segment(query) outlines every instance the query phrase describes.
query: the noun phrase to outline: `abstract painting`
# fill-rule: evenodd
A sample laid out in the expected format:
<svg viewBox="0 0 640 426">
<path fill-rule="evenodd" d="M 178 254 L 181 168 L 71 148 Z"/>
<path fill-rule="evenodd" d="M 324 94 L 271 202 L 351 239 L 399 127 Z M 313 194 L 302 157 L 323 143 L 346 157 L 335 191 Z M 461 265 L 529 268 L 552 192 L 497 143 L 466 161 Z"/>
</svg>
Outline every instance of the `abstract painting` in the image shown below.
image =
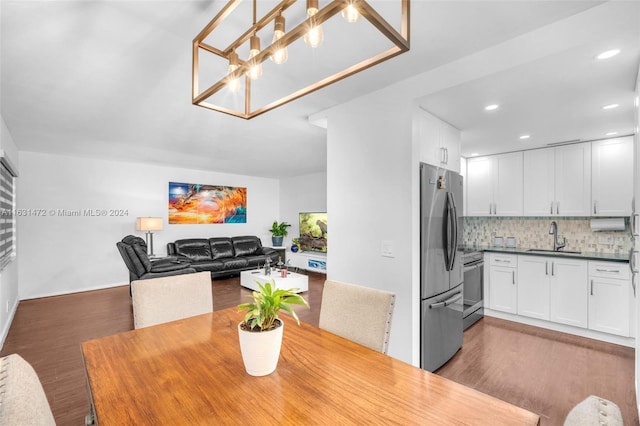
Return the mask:
<svg viewBox="0 0 640 426">
<path fill-rule="evenodd" d="M 169 224 L 206 224 L 229 223 L 246 223 L 246 187 L 237 187 L 169 182 Z"/>
</svg>

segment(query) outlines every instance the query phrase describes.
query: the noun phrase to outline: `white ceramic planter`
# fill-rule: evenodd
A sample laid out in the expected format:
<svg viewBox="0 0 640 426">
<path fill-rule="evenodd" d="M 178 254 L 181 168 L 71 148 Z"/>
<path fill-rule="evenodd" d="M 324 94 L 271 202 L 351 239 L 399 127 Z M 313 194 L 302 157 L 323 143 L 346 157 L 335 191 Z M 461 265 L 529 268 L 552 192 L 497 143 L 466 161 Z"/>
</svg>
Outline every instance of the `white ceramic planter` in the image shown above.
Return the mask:
<svg viewBox="0 0 640 426">
<path fill-rule="evenodd" d="M 239 323 L 238 328 L 240 347 L 245 368 L 248 374 L 255 376 L 262 376 L 270 374 L 276 369 L 280 353 L 283 333 L 284 323 L 278 319 L 281 324 L 281 326 L 273 330 L 262 332 L 250 332 L 242 330 Z"/>
</svg>

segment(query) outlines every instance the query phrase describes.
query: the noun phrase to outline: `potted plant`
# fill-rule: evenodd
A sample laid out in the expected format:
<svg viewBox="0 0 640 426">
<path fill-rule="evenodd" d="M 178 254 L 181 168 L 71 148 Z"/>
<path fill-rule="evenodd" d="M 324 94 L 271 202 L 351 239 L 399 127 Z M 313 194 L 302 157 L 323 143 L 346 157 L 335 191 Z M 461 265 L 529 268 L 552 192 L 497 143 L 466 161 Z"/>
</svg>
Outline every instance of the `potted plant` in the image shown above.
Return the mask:
<svg viewBox="0 0 640 426">
<path fill-rule="evenodd" d="M 280 222 L 274 221 L 270 230 L 272 234 L 272 242 L 273 246 L 278 247 L 282 246 L 283 239 L 287 234 L 287 227 L 291 226 L 291 224 L 284 222 Z"/>
<path fill-rule="evenodd" d="M 293 238 L 292 241 L 291 251 L 295 253 L 296 252 L 298 252 L 299 248 L 300 241 L 299 238 Z"/>
<path fill-rule="evenodd" d="M 284 290 L 276 288 L 275 280 L 267 281 L 264 285 L 258 282 L 259 290 L 252 293 L 253 302 L 238 305 L 239 311 L 247 310 L 245 317 L 238 325 L 239 341 L 243 360 L 247 373 L 253 376 L 262 376 L 270 374 L 276 369 L 279 357 L 282 339 L 284 324 L 277 316 L 281 309 L 291 314 L 299 326 L 299 318 L 289 304 L 296 304 L 309 306 L 306 300 L 301 296 L 295 293 L 295 289 Z"/>
</svg>

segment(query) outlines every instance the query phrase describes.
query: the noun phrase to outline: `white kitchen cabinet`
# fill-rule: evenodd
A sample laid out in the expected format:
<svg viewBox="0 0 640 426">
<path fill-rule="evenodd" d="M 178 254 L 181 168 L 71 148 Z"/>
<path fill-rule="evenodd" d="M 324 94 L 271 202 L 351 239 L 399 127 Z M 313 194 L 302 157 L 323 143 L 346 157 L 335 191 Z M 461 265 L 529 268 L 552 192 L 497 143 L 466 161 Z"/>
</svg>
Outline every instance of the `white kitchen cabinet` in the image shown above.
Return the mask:
<svg viewBox="0 0 640 426">
<path fill-rule="evenodd" d="M 467 159 L 467 216 L 522 216 L 523 188 L 522 182 L 523 174 L 523 152 L 517 152 L 483 157 L 471 158 Z"/>
<path fill-rule="evenodd" d="M 523 169 L 523 191 L 526 195 L 523 204 L 523 215 L 528 216 L 590 216 L 591 188 L 591 145 L 587 143 L 535 150 L 524 151 Z"/>
<path fill-rule="evenodd" d="M 489 308 L 495 310 L 514 314 L 517 313 L 517 256 L 513 255 L 506 255 L 491 253 L 489 265 Z"/>
<path fill-rule="evenodd" d="M 589 304 L 588 325 L 589 329 L 626 337 L 630 337 L 631 305 L 633 298 L 630 280 L 630 271 L 627 264 L 623 264 L 611 262 L 601 262 L 589 261 Z"/>
<path fill-rule="evenodd" d="M 586 261 L 580 260 L 557 258 L 552 258 L 550 262 L 550 320 L 555 322 L 583 328 L 587 328 L 588 322 L 588 266 Z"/>
<path fill-rule="evenodd" d="M 525 195 L 523 203 L 523 214 L 526 216 L 549 216 L 554 215 L 555 199 L 555 149 L 537 149 L 524 152 L 523 165 L 523 191 Z"/>
<path fill-rule="evenodd" d="M 633 194 L 633 162 L 634 150 L 632 137 L 626 137 L 591 142 L 592 152 L 592 216 L 629 216 L 631 212 L 631 206 Z"/>
<path fill-rule="evenodd" d="M 585 143 L 556 147 L 555 150 L 555 190 L 556 200 L 555 209 L 556 215 L 563 216 L 590 216 L 591 186 L 591 153 L 590 144 Z"/>
<path fill-rule="evenodd" d="M 417 108 L 418 134 L 421 157 L 421 161 L 433 165 L 445 168 L 460 173 L 460 158 L 461 154 L 460 145 L 461 138 L 459 130 L 447 123 L 443 121 L 421 108 Z"/>
<path fill-rule="evenodd" d="M 546 320 L 549 320 L 550 284 L 550 263 L 553 260 L 547 257 L 531 256 L 518 256 L 517 274 L 518 278 L 517 301 L 517 313 L 524 316 Z"/>
</svg>

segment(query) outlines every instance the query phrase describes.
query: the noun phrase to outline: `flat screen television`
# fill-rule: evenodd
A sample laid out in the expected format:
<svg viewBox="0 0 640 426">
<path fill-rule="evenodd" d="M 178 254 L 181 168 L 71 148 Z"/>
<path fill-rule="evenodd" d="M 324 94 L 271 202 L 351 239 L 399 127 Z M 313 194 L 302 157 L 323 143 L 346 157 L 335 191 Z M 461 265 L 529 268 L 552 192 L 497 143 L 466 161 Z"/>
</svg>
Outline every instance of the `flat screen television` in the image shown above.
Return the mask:
<svg viewBox="0 0 640 426">
<path fill-rule="evenodd" d="M 300 212 L 299 215 L 300 249 L 304 251 L 314 251 L 326 253 L 327 251 L 327 212 Z"/>
</svg>

